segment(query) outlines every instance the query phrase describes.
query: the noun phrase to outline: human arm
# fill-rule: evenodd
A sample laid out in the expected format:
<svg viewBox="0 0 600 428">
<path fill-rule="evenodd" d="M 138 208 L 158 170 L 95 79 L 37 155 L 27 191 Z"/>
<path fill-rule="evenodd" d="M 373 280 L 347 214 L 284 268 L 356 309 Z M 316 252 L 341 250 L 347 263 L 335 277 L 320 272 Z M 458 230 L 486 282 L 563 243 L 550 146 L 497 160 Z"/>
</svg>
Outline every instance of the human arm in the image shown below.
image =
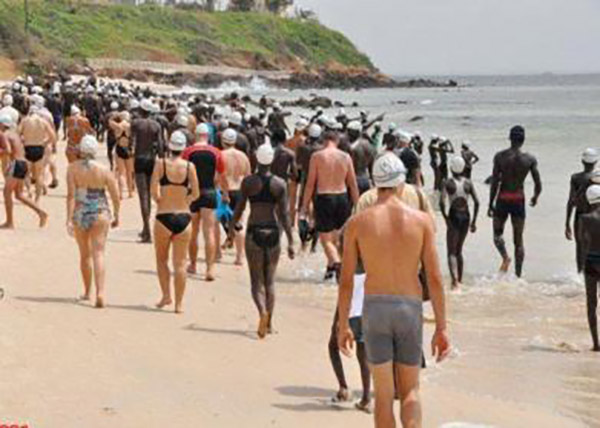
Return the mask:
<svg viewBox="0 0 600 428">
<path fill-rule="evenodd" d="M 437 252 L 435 242 L 435 234 L 432 221 L 427 217 L 424 218 L 424 238 L 421 259 L 427 276 L 427 280 L 435 321 L 436 328 L 432 340 L 432 355 L 436 357 L 438 363 L 447 357 L 450 351 L 450 346 L 449 339 L 447 335 L 445 295 Z"/>
<path fill-rule="evenodd" d="M 470 186 L 470 193 L 473 199 L 474 205 L 474 210 L 473 219 L 471 225 L 471 233 L 475 233 L 477 229 L 477 220 L 480 207 L 480 204 L 478 196 L 474 185 L 472 181 L 469 180 Z"/>
<path fill-rule="evenodd" d="M 201 194 L 198 179 L 195 168 L 191 167 L 188 163 L 188 179 L 191 187 L 191 191 L 188 195 L 187 200 L 189 206 L 192 202 L 198 200 Z"/>
<path fill-rule="evenodd" d="M 233 215 L 230 221 L 228 231 L 228 238 L 233 240 L 235 233 L 235 225 L 239 222 L 246 207 L 248 198 L 247 179 L 242 182 L 241 191 L 241 197 L 236 207 Z"/>
<path fill-rule="evenodd" d="M 439 201 L 439 205 L 440 211 L 443 217 L 446 222 L 448 221 L 448 215 L 446 212 L 446 202 L 445 202 L 448 195 L 447 188 L 447 180 L 442 183 L 441 189 L 441 193 Z"/>
<path fill-rule="evenodd" d="M 300 211 L 300 215 L 305 215 L 308 211 L 309 206 L 315 192 L 317 174 L 318 166 L 318 155 L 313 155 L 309 162 L 309 170 L 308 177 L 304 186 L 304 195 Z"/>
<path fill-rule="evenodd" d="M 473 152 L 471 152 L 471 167 L 480 161 L 480 159 L 477 154 L 476 154 Z"/>
<path fill-rule="evenodd" d="M 500 184 L 501 178 L 500 166 L 497 154 L 494 160 L 493 173 L 492 173 L 490 189 L 490 194 L 488 210 L 488 216 L 493 218 L 494 214 L 494 205 L 498 192 Z"/>
<path fill-rule="evenodd" d="M 539 173 L 537 160 L 534 159 L 534 162 L 532 163 L 531 170 L 532 177 L 534 181 L 534 195 L 531 200 L 530 204 L 533 208 L 536 206 L 540 195 L 542 191 L 542 183 L 540 173 Z"/>
<path fill-rule="evenodd" d="M 278 217 L 281 223 L 287 238 L 288 246 L 288 256 L 290 260 L 293 260 L 295 256 L 293 235 L 291 225 L 289 214 L 288 205 L 288 201 L 287 188 L 286 183 L 281 180 L 277 180 L 281 182 L 281 192 L 280 196 L 277 200 L 277 211 Z"/>
<path fill-rule="evenodd" d="M 110 227 L 114 228 L 118 227 L 120 222 L 120 200 L 117 181 L 115 175 L 110 171 L 106 171 L 106 187 L 107 187 L 112 201 L 113 211 L 113 220 Z"/>
<path fill-rule="evenodd" d="M 348 154 L 347 158 L 348 164 L 348 168 L 346 178 L 346 182 L 353 205 L 356 205 L 358 202 L 360 194 L 359 195 L 358 185 L 356 177 L 353 163 L 351 158 Z"/>
<path fill-rule="evenodd" d="M 354 344 L 354 337 L 349 325 L 349 317 L 354 285 L 354 276 L 357 267 L 359 254 L 356 227 L 356 218 L 349 220 L 345 228 L 340 281 L 338 292 L 338 345 L 342 353 L 347 356 L 351 356 Z"/>
<path fill-rule="evenodd" d="M 565 236 L 567 240 L 573 240 L 573 232 L 571 226 L 571 220 L 573 211 L 575 207 L 575 203 L 576 193 L 575 187 L 573 179 L 571 179 L 570 186 L 570 190 L 568 200 L 567 202 L 566 215 Z"/>
</svg>

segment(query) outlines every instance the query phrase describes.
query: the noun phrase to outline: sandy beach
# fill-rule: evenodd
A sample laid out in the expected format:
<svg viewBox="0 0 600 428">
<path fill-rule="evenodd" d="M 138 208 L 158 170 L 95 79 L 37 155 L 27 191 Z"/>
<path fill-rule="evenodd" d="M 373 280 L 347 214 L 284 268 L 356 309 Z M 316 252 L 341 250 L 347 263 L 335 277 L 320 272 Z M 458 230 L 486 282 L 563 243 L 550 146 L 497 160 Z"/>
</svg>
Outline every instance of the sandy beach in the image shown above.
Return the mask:
<svg viewBox="0 0 600 428">
<path fill-rule="evenodd" d="M 0 302 L 0 378 L 0 424 L 16 423 L 38 428 L 73 427 L 154 427 L 173 426 L 218 427 L 372 427 L 372 417 L 355 411 L 352 404 L 334 407 L 329 403 L 336 386 L 326 349 L 336 295 L 335 288 L 305 282 L 296 274 L 301 261 L 281 263 L 277 285 L 276 328 L 280 333 L 260 342 L 255 335 L 256 313 L 250 297 L 247 270 L 233 266 L 233 254 L 227 253 L 218 268 L 218 280 L 209 284 L 193 276 L 188 283 L 184 315 L 152 309 L 159 296 L 152 245 L 136 244 L 139 221 L 137 198 L 124 201 L 121 228 L 111 231 L 107 252 L 107 308 L 101 311 L 75 301 L 82 291 L 76 246 L 65 230 L 65 182 L 41 201 L 51 215 L 48 229 L 38 230 L 35 216 L 20 205 L 16 207 L 17 230 L 0 232 L 0 285 L 7 295 Z M 552 403 L 545 403 L 516 391 L 526 389 L 528 380 L 519 367 L 487 358 L 482 335 L 492 344 L 503 340 L 507 331 L 458 322 L 450 300 L 451 335 L 460 352 L 440 366 L 431 365 L 423 374 L 424 426 L 569 427 L 585 426 Z M 360 382 L 356 361 L 344 359 L 351 388 L 358 389 Z M 59 151 L 61 177 L 66 169 L 62 146 Z M 427 353 L 431 330 L 429 324 L 425 335 Z M 594 403 L 594 392 L 584 397 Z"/>
</svg>

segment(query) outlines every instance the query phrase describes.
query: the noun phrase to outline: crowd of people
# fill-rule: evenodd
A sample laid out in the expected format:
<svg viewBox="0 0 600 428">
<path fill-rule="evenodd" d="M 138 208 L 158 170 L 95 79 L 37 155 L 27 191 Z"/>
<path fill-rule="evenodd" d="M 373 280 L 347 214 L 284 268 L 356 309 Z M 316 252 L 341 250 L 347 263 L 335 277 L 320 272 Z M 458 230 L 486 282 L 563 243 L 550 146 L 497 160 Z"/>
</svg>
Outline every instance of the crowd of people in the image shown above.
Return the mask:
<svg viewBox="0 0 600 428">
<path fill-rule="evenodd" d="M 372 118 L 364 111 L 351 118 L 342 108 L 334 118 L 317 109 L 299 115 L 291 131 L 287 122 L 293 114 L 265 96 L 257 104 L 234 93 L 218 100 L 206 95 L 158 94 L 149 89 L 88 78 L 75 82 L 68 76 L 40 81 L 20 78 L 4 90 L 0 112 L 0 159 L 2 164 L 6 218 L 2 228 L 16 228 L 14 198 L 35 212 L 43 229 L 50 217 L 43 207 L 43 196 L 60 186 L 57 160 L 59 144 L 66 143 L 67 230 L 77 240 L 84 291 L 81 300 L 94 300 L 97 308 L 106 306 L 104 252 L 110 227 L 119 227 L 122 200 L 138 196 L 140 212 L 140 243 L 153 243 L 161 295 L 156 308 L 174 307 L 175 313 L 182 313 L 187 276 L 198 272 L 200 232 L 204 242 L 205 281 L 218 279 L 218 263 L 224 249 L 234 249 L 236 265 L 248 264 L 252 297 L 259 315 L 257 334 L 262 340 L 274 331 L 275 279 L 282 246 L 281 235 L 286 234 L 287 256 L 293 260 L 297 251 L 314 251 L 320 242 L 326 259 L 324 279 L 339 282 L 339 302 L 331 329 L 329 355 L 340 387 L 333 400 L 339 403 L 350 399 L 340 353 L 351 354 L 355 343 L 364 392 L 356 407 L 366 412 L 371 409 L 371 378 L 374 382 L 376 426 L 393 426 L 393 400 L 399 396 L 403 426 L 420 426 L 419 369 L 424 366 L 422 301 L 431 300 L 436 326 L 432 344 L 434 354 L 440 362 L 451 351 L 446 325 L 444 290 L 435 243 L 435 213 L 425 188 L 431 186 L 446 226 L 447 258 L 452 288 L 460 288 L 464 277 L 463 247 L 469 232 L 476 233 L 480 202 L 471 174 L 479 159 L 466 140 L 457 152 L 449 139 L 433 134 L 426 148 L 423 134 L 406 132 L 394 124 L 383 128 L 383 116 Z M 525 255 L 523 237 L 526 214 L 525 179 L 531 174 L 536 188 L 529 204 L 535 207 L 543 188 L 535 157 L 522 151 L 526 129 L 516 125 L 509 133 L 510 147 L 496 154 L 490 184 L 488 214 L 493 220 L 494 243 L 502 259 L 501 272 L 508 272 L 512 262 L 502 235 L 509 216 L 513 227 L 515 273 L 521 277 Z M 600 177 L 595 167 L 600 155 L 590 148 L 583 155 L 584 171 L 573 176 L 567 211 L 566 238 L 576 240 L 578 270 L 585 272 L 589 323 L 595 350 L 599 351 L 596 314 L 598 287 L 600 279 Z M 422 168 L 425 148 L 433 171 L 434 183 L 426 184 Z M 105 147 L 108 165 L 98 159 L 101 146 Z M 575 210 L 574 230 L 570 225 Z"/>
</svg>

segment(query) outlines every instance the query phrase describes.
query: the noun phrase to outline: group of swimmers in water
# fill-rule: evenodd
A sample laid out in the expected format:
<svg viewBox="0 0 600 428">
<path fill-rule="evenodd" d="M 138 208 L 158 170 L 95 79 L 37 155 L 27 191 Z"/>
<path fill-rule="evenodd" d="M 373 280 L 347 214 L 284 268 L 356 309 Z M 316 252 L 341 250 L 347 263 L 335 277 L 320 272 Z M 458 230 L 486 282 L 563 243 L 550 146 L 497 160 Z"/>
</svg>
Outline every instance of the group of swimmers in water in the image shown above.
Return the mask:
<svg viewBox="0 0 600 428">
<path fill-rule="evenodd" d="M 61 132 L 66 142 L 67 174 L 67 230 L 77 241 L 84 287 L 83 300 L 92 300 L 92 283 L 96 308 L 106 306 L 104 254 L 109 229 L 119 227 L 122 200 L 138 195 L 141 221 L 140 242 L 154 244 L 161 296 L 156 306 L 182 313 L 187 276 L 198 272 L 199 234 L 204 238 L 205 281 L 214 281 L 223 249 L 234 248 L 236 265 L 241 265 L 245 256 L 249 268 L 252 297 L 259 314 L 257 333 L 261 339 L 274 332 L 275 278 L 282 247 L 281 236 L 285 232 L 288 258 L 295 259 L 295 229 L 303 251 L 314 251 L 320 241 L 326 260 L 325 279 L 339 282 L 339 300 L 331 330 L 328 353 L 340 387 L 333 400 L 340 403 L 351 399 L 340 355 L 355 352 L 362 372 L 363 394 L 356 408 L 371 411 L 371 378 L 375 389 L 375 417 L 377 426 L 394 426 L 393 400 L 400 398 L 403 426 L 420 426 L 419 369 L 424 367 L 422 313 L 422 300 L 431 300 L 436 326 L 431 347 L 439 362 L 451 352 L 446 326 L 444 291 L 435 242 L 435 214 L 426 192 L 421 160 L 425 146 L 421 133 L 411 134 L 392 124 L 384 131 L 381 116 L 371 119 L 365 111 L 351 118 L 342 109 L 334 119 L 319 109 L 299 116 L 292 131 L 285 121 L 292 115 L 278 103 L 264 97 L 256 105 L 258 113 L 250 115 L 248 105 L 235 93 L 219 101 L 206 96 L 160 95 L 146 89 L 99 81 L 94 77 L 75 83 L 67 77 L 41 82 L 20 78 L 4 91 L 0 113 L 0 158 L 4 175 L 5 228 L 15 228 L 13 197 L 38 214 L 40 227 L 47 225 L 48 214 L 40 205 L 42 196 L 59 185 L 56 160 Z M 461 287 L 464 271 L 463 247 L 469 232 L 476 233 L 480 203 L 471 175 L 478 158 L 466 141 L 457 154 L 450 140 L 433 135 L 427 147 L 440 209 L 446 224 L 447 258 L 453 288 Z M 526 129 L 516 125 L 509 133 L 510 147 L 495 155 L 487 214 L 493 219 L 494 243 L 502 259 L 501 272 L 507 272 L 512 262 L 502 235 L 509 216 L 513 227 L 515 273 L 521 277 L 525 255 L 523 237 L 526 213 L 525 180 L 531 174 L 535 185 L 530 204 L 534 208 L 543 189 L 535 157 L 522 151 Z M 595 169 L 600 154 L 589 148 L 582 156 L 584 171 L 573 176 L 567 211 L 566 238 L 576 240 L 578 270 L 585 273 L 589 323 L 595 351 L 599 351 L 596 314 L 598 287 L 600 279 L 600 176 Z M 109 166 L 98 160 L 100 145 L 105 144 Z M 155 222 L 151 222 L 152 200 L 155 204 Z M 574 232 L 570 222 L 575 209 Z"/>
</svg>

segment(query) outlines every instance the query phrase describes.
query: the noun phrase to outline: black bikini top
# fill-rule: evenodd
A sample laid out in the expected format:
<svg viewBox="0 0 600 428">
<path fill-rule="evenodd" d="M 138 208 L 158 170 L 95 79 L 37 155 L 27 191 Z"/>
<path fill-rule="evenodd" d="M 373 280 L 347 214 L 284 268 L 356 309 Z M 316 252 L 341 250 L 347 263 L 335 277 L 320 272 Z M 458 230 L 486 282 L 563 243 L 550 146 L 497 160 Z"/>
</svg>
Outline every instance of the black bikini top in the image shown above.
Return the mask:
<svg viewBox="0 0 600 428">
<path fill-rule="evenodd" d="M 273 176 L 268 176 L 258 175 L 262 183 L 262 187 L 260 191 L 255 195 L 248 198 L 251 203 L 261 203 L 276 204 L 276 198 L 271 194 L 270 187 L 271 180 Z"/>
<path fill-rule="evenodd" d="M 185 180 L 181 183 L 175 183 L 170 180 L 167 175 L 167 171 L 166 162 L 165 158 L 163 158 L 163 169 L 164 169 L 162 177 L 160 178 L 160 182 L 159 182 L 161 187 L 166 186 L 179 186 L 188 188 L 189 186 L 189 163 L 188 161 L 188 166 L 186 170 L 186 176 Z"/>
</svg>

